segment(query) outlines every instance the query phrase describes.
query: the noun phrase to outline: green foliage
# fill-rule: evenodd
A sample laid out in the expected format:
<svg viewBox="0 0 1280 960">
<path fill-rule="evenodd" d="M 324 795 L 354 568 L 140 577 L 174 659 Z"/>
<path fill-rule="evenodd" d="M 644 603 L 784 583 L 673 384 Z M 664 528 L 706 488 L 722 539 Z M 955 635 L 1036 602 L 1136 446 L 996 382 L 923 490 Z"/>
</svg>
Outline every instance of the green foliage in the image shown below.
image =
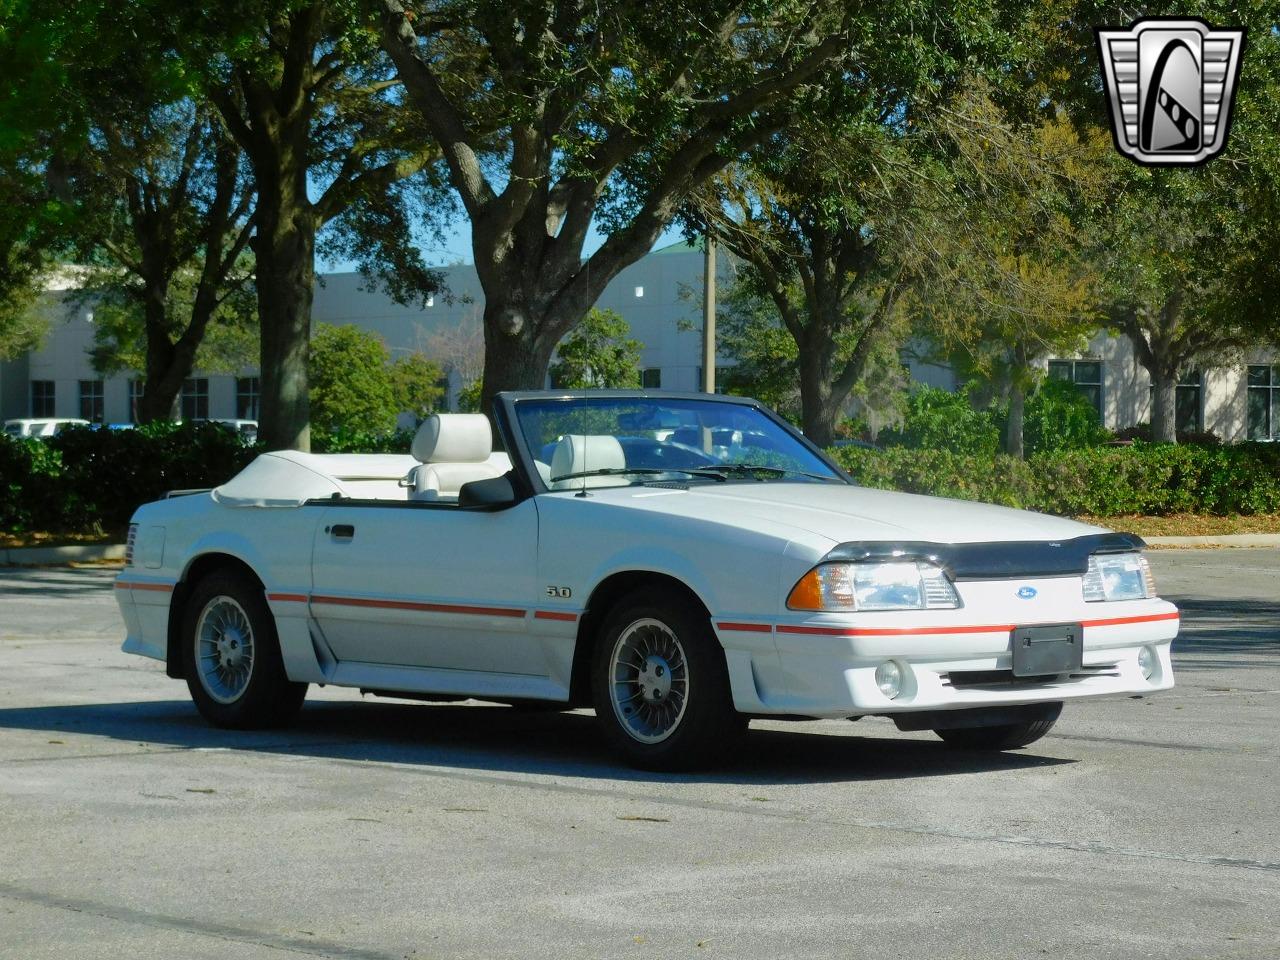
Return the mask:
<svg viewBox="0 0 1280 960">
<path fill-rule="evenodd" d="M 320 324 L 313 333 L 308 371 L 310 387 L 312 425 L 321 432 L 343 429 L 388 433 L 394 430 L 398 409 L 396 391 L 389 368 L 389 354 L 383 342 L 375 335 L 354 325 L 335 326 Z"/>
<path fill-rule="evenodd" d="M 730 284 L 717 315 L 717 349 L 719 354 L 736 361 L 723 378 L 722 388 L 729 393 L 758 399 L 797 424 L 800 418 L 799 375 L 797 364 L 798 350 L 795 338 L 785 329 L 775 307 L 764 297 L 760 296 L 754 284 L 740 281 Z"/>
<path fill-rule="evenodd" d="M 315 449 L 331 452 L 369 452 L 382 441 L 371 439 L 396 435 L 396 421 L 400 413 L 412 413 L 418 421 L 435 411 L 444 394 L 441 366 L 420 353 L 408 354 L 391 362 L 389 350 L 378 336 L 354 325 L 335 326 L 320 324 L 313 335 L 308 370 Z"/>
<path fill-rule="evenodd" d="M 1160 515 L 1183 512 L 1203 512 L 1224 515 L 1280 512 L 1280 446 L 1262 444 L 1215 446 L 1134 444 L 1130 447 L 1102 447 L 1044 452 L 1023 461 L 1009 456 L 964 454 L 943 448 L 913 449 L 898 447 L 879 451 L 848 447 L 835 449 L 830 453 L 859 483 L 873 487 L 980 501 L 1068 516 L 1083 515 L 1102 517 L 1126 514 Z"/>
<path fill-rule="evenodd" d="M 435 412 L 444 396 L 445 388 L 443 384 L 444 373 L 440 364 L 417 352 L 397 358 L 391 365 L 389 371 L 397 411 L 412 413 L 419 422 Z"/>
<path fill-rule="evenodd" d="M 1045 380 L 1027 401 L 1024 416 L 1024 436 L 1028 453 L 1085 448 L 1101 444 L 1109 438 L 1109 432 L 1100 424 L 1096 409 L 1090 401 L 1073 385 L 1058 379 L 1050 378 Z"/>
<path fill-rule="evenodd" d="M 619 314 L 612 310 L 593 308 L 573 332 L 561 342 L 557 349 L 557 359 L 549 369 L 554 386 L 569 389 L 617 389 L 638 387 L 640 383 L 639 366 L 642 346 L 639 342 L 629 337 L 630 327 Z"/>
<path fill-rule="evenodd" d="M 954 454 L 992 456 L 999 446 L 1000 428 L 991 412 L 975 410 L 964 392 L 955 393 L 938 388 L 921 386 L 908 395 L 904 421 L 902 427 L 881 431 L 878 441 L 887 446 L 903 446 L 918 449 L 949 451 Z"/>
<path fill-rule="evenodd" d="M 122 279 L 118 270 L 92 270 L 79 297 L 93 313 L 94 341 L 90 354 L 94 370 L 108 377 L 128 370 L 145 376 L 147 368 L 147 332 L 143 304 L 144 292 L 138 282 Z M 252 258 L 245 258 L 237 268 L 238 278 L 230 279 L 220 302 L 212 311 L 196 348 L 191 369 L 213 374 L 235 375 L 258 362 L 258 326 L 255 299 L 245 279 L 252 270 Z M 175 335 L 186 329 L 191 318 L 197 293 L 198 279 L 193 270 L 183 269 L 174 274 L 166 292 L 163 316 L 167 331 Z"/>
<path fill-rule="evenodd" d="M 481 412 L 482 383 L 481 379 L 476 379 L 459 391 L 457 399 L 459 412 Z"/>
<path fill-rule="evenodd" d="M 167 490 L 209 487 L 225 482 L 252 460 L 257 450 L 244 444 L 237 434 L 215 424 L 187 424 L 157 423 L 130 430 L 71 428 L 45 440 L 0 438 L 0 531 L 41 530 L 59 532 L 120 531 L 138 505 L 162 497 Z"/>
<path fill-rule="evenodd" d="M 411 430 L 399 430 L 383 433 L 366 430 L 340 427 L 331 431 L 312 431 L 312 453 L 389 453 L 408 454 L 415 432 Z"/>
<path fill-rule="evenodd" d="M 0 361 L 11 359 L 38 346 L 49 326 L 48 316 L 39 309 L 37 298 L 32 288 L 24 282 L 7 291 L 0 285 Z"/>
</svg>

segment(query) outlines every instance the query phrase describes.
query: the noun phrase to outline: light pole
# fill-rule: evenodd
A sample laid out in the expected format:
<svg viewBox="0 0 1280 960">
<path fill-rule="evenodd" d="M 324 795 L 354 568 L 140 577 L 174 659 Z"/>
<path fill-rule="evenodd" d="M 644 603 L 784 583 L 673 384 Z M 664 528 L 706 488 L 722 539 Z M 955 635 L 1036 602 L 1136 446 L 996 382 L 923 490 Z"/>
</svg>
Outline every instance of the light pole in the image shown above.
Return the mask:
<svg viewBox="0 0 1280 960">
<path fill-rule="evenodd" d="M 716 244 L 713 236 L 709 233 L 705 236 L 704 271 L 703 338 L 702 392 L 715 393 L 716 385 L 716 332 L 715 328 L 716 306 Z"/>
</svg>

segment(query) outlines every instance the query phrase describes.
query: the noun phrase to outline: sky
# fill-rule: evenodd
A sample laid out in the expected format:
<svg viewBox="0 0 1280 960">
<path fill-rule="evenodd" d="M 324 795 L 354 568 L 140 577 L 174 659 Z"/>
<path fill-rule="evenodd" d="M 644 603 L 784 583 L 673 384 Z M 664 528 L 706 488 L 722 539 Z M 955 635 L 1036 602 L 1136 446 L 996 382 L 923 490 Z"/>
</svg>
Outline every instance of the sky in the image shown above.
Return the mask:
<svg viewBox="0 0 1280 960">
<path fill-rule="evenodd" d="M 469 222 L 463 216 L 446 231 L 444 246 L 433 245 L 425 254 L 429 266 L 446 266 L 458 264 L 472 265 L 474 261 L 471 246 L 471 234 Z M 319 266 L 323 273 L 354 272 L 358 265 L 351 261 L 323 261 Z M 604 243 L 606 236 L 598 232 L 593 225 L 588 234 L 584 247 L 584 256 L 590 256 Z M 683 240 L 682 231 L 673 225 L 667 229 L 654 245 L 654 250 Z"/>
</svg>

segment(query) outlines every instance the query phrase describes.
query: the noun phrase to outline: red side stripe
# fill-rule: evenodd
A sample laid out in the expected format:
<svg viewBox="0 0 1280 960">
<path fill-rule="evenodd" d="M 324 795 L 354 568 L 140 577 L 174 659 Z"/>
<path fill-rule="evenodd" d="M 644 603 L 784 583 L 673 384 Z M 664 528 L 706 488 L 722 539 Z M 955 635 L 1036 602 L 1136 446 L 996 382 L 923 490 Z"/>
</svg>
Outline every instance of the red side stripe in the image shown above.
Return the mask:
<svg viewBox="0 0 1280 960">
<path fill-rule="evenodd" d="M 520 618 L 526 615 L 523 609 L 415 602 L 409 601 L 318 595 L 311 595 L 311 603 L 318 604 L 404 610 Z"/>
<path fill-rule="evenodd" d="M 173 584 L 143 582 L 131 581 L 123 581 L 117 580 L 115 584 L 115 589 L 124 589 L 148 591 L 163 592 L 172 592 L 174 588 Z"/>
<path fill-rule="evenodd" d="M 267 599 L 271 601 L 305 603 L 308 599 L 306 594 L 276 593 L 267 594 Z"/>
<path fill-rule="evenodd" d="M 1176 611 L 1170 613 L 1090 620 L 1082 622 L 1082 626 L 1087 627 L 1105 626 L 1180 619 L 1180 613 Z"/>
<path fill-rule="evenodd" d="M 578 614 L 569 612 L 542 610 L 537 610 L 534 614 L 535 619 L 574 622 L 578 619 Z"/>
<path fill-rule="evenodd" d="M 773 624 L 765 624 L 738 622 L 718 622 L 717 628 L 724 631 L 747 632 L 755 632 L 768 633 L 773 631 Z"/>
</svg>

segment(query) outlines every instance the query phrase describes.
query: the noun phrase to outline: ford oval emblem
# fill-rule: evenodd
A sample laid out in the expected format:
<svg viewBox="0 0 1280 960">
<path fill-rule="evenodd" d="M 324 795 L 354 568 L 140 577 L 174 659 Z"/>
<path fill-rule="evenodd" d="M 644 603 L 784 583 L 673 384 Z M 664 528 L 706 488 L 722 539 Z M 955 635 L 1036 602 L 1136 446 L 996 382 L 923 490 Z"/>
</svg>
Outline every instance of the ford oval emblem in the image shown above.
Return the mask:
<svg viewBox="0 0 1280 960">
<path fill-rule="evenodd" d="M 1034 587 L 1028 586 L 1023 586 L 1017 591 L 1017 595 L 1020 599 L 1027 600 L 1034 599 L 1037 595 L 1037 591 Z"/>
</svg>

